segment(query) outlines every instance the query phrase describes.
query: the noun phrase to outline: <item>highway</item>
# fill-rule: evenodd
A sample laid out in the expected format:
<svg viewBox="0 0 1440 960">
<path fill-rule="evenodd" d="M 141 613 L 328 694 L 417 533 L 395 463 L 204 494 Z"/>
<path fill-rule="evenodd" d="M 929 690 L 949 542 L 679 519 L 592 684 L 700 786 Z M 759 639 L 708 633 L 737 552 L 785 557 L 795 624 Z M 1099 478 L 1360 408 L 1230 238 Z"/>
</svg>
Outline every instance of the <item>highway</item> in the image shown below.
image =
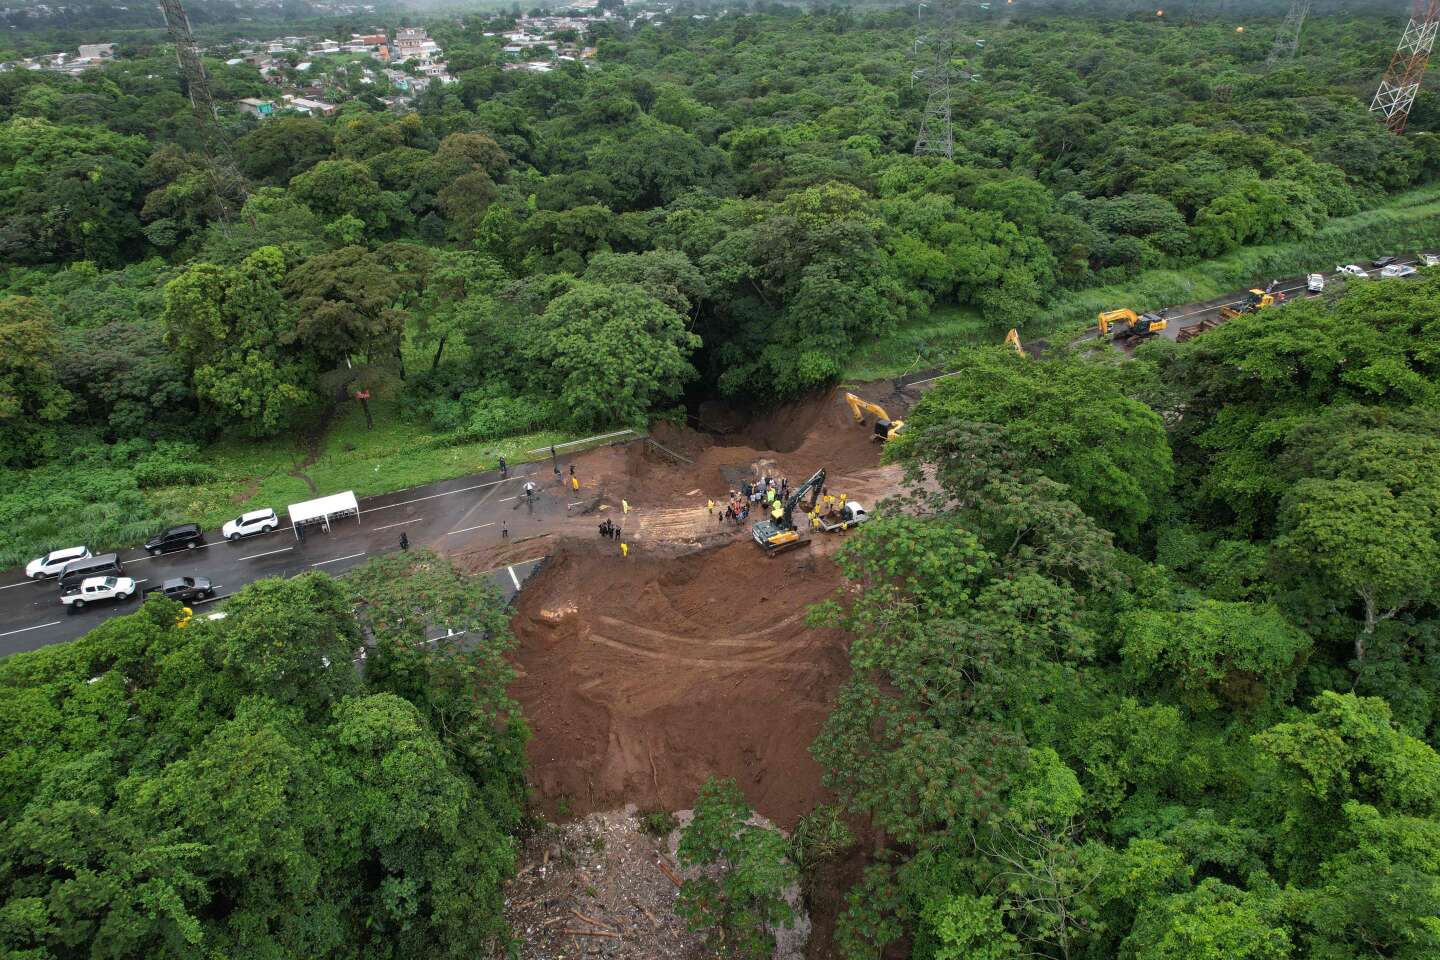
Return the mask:
<svg viewBox="0 0 1440 960">
<path fill-rule="evenodd" d="M 204 546 L 153 557 L 138 547 L 119 553 L 125 575 L 136 579 L 141 591 L 171 577 L 190 575 L 209 577 L 217 596 L 191 605 L 199 612 L 257 580 L 268 577 L 293 577 L 314 569 L 337 575 L 378 554 L 398 550 L 400 533 L 405 533 L 412 548 L 430 547 L 444 554 L 499 543 L 502 522 L 512 541 L 544 532 L 549 521 L 566 517 L 566 493 L 554 485 L 549 461 L 520 466 L 504 480 L 494 471 L 360 500 L 360 517 L 336 521 L 328 534 L 312 526 L 303 541 L 297 540 L 283 514 L 287 504 L 269 504 L 282 514 L 280 528 L 234 542 L 223 540 L 218 530 L 207 530 Z M 109 617 L 135 611 L 139 600 L 89 606 L 71 614 L 60 602 L 55 578 L 31 582 L 18 567 L 0 574 L 0 656 L 75 639 Z M 488 572 L 489 579 L 509 599 L 543 558 L 538 556 Z M 521 486 L 528 476 L 538 487 L 533 509 L 526 507 Z"/>
</svg>

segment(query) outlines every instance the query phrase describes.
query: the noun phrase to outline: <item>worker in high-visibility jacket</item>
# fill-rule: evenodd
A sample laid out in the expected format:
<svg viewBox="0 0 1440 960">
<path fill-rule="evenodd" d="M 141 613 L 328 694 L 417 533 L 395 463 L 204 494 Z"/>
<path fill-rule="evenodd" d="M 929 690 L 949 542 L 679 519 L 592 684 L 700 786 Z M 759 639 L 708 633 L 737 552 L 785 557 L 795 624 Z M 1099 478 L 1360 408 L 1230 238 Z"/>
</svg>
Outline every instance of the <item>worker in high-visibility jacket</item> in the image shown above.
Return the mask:
<svg viewBox="0 0 1440 960">
<path fill-rule="evenodd" d="M 771 513 L 773 519 L 778 522 L 783 519 L 784 511 L 783 504 L 777 501 L 772 504 Z"/>
</svg>

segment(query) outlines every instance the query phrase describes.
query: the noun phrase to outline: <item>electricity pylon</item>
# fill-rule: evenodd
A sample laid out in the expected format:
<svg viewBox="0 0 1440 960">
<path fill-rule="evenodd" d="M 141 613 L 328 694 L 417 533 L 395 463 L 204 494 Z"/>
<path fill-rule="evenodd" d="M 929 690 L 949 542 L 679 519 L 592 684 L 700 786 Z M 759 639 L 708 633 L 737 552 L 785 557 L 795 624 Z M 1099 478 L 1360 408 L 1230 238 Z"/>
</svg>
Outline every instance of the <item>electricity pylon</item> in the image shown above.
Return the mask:
<svg viewBox="0 0 1440 960">
<path fill-rule="evenodd" d="M 207 74 L 185 10 L 179 0 L 161 0 L 161 6 L 166 23 L 169 37 L 175 49 L 181 72 L 194 112 L 203 125 L 212 125 L 216 119 L 216 112 L 209 86 Z"/>
<path fill-rule="evenodd" d="M 954 142 L 952 107 L 952 89 L 957 83 L 978 82 L 979 77 L 966 69 L 960 53 L 970 46 L 983 46 L 984 41 L 967 38 L 959 28 L 959 9 L 967 0 L 919 0 L 917 8 L 917 32 L 914 45 L 914 65 L 911 82 L 924 82 L 927 96 L 914 149 L 915 156 L 942 156 L 953 160 Z M 983 10 L 990 9 L 990 2 L 976 4 Z"/>
<path fill-rule="evenodd" d="M 1396 134 L 1403 133 L 1412 106 L 1416 97 L 1440 28 L 1440 0 L 1415 0 L 1414 10 L 1390 64 L 1380 83 L 1369 110 L 1381 114 L 1387 127 Z"/>
<path fill-rule="evenodd" d="M 234 195 L 243 206 L 247 193 L 245 184 L 236 167 L 225 131 L 220 125 L 200 51 L 181 0 L 160 0 L 170 40 L 175 48 L 181 74 L 200 129 L 202 150 L 208 162 L 207 167 L 216 194 L 222 226 L 229 216 L 227 199 Z"/>
<path fill-rule="evenodd" d="M 1310 0 L 1292 0 L 1289 10 L 1275 38 L 1267 63 L 1272 64 L 1293 58 L 1297 52 L 1301 30 L 1311 5 Z"/>
</svg>

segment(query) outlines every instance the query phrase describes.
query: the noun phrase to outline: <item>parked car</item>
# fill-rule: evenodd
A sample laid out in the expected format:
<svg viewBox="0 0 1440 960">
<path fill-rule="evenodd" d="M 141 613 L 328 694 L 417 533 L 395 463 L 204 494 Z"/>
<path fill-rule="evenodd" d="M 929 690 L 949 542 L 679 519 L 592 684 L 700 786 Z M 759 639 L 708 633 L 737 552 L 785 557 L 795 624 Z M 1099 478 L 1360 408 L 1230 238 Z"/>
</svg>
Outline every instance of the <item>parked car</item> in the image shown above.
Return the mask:
<svg viewBox="0 0 1440 960">
<path fill-rule="evenodd" d="M 70 561 L 62 569 L 58 578 L 59 589 L 63 593 L 79 586 L 83 581 L 91 578 L 112 576 L 118 577 L 123 575 L 123 568 L 116 553 L 109 553 Z"/>
<path fill-rule="evenodd" d="M 1340 273 L 1358 278 L 1368 278 L 1369 274 L 1364 269 L 1357 265 L 1353 264 L 1341 266 L 1336 266 L 1336 272 Z"/>
<path fill-rule="evenodd" d="M 1312 293 L 1320 293 L 1324 291 L 1325 285 L 1324 276 L 1319 273 L 1313 273 L 1308 275 L 1307 280 L 1307 290 Z"/>
<path fill-rule="evenodd" d="M 67 564 L 73 561 L 90 558 L 92 555 L 88 547 L 79 546 L 54 551 L 27 564 L 26 569 L 27 577 L 38 580 L 48 576 L 54 576 L 59 574 Z"/>
<path fill-rule="evenodd" d="M 94 602 L 105 601 L 128 600 L 135 594 L 136 582 L 130 577 L 93 577 L 85 580 L 78 586 L 61 594 L 60 601 L 69 607 L 72 612 Z"/>
<path fill-rule="evenodd" d="M 1377 268 L 1383 268 L 1395 263 L 1400 258 L 1393 256 L 1383 256 L 1373 260 L 1372 265 Z"/>
<path fill-rule="evenodd" d="M 1392 264 L 1384 267 L 1381 271 L 1382 278 L 1396 278 L 1410 276 L 1414 275 L 1418 272 L 1415 267 L 1403 264 Z"/>
<path fill-rule="evenodd" d="M 273 509 L 265 509 L 249 512 L 223 525 L 221 534 L 230 541 L 236 541 L 246 536 L 273 531 L 279 524 L 278 517 Z"/>
<path fill-rule="evenodd" d="M 185 548 L 194 549 L 205 542 L 203 534 L 198 524 L 190 523 L 169 528 L 146 542 L 145 549 L 152 555 Z"/>
<path fill-rule="evenodd" d="M 185 576 L 167 579 L 157 587 L 146 589 L 146 595 L 159 594 L 182 603 L 209 598 L 215 594 L 209 578 Z"/>
<path fill-rule="evenodd" d="M 1422 259 L 1424 267 L 1431 267 L 1440 266 L 1440 255 L 1427 253 L 1422 255 Z"/>
</svg>

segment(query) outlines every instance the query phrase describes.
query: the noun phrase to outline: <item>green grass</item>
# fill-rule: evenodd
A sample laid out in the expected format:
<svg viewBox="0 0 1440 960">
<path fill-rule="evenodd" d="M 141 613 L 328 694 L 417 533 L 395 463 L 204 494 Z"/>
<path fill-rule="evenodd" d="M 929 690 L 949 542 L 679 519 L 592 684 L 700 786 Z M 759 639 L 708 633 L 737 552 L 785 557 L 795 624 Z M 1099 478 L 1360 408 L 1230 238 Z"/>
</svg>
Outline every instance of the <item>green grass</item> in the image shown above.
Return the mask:
<svg viewBox="0 0 1440 960">
<path fill-rule="evenodd" d="M 350 405 L 333 419 L 313 462 L 303 466 L 309 454 L 297 438 L 280 438 L 264 442 L 223 440 L 208 448 L 201 459 L 215 471 L 215 479 L 199 484 L 152 489 L 145 492 L 158 514 L 171 522 L 194 520 L 210 527 L 248 510 L 267 506 L 277 508 L 316 496 L 302 477 L 288 475 L 295 470 L 314 480 L 319 496 L 351 489 L 362 498 L 496 468 L 499 455 L 514 465 L 544 457 L 529 452 L 574 439 L 574 435 L 550 430 L 496 441 L 447 445 L 423 426 L 400 417 L 395 401 L 375 400 L 370 403 L 376 426 L 368 431 L 359 405 Z"/>
<path fill-rule="evenodd" d="M 948 305 L 936 308 L 925 318 L 902 326 L 896 330 L 860 348 L 845 371 L 844 379 L 848 381 L 867 381 L 902 375 L 943 365 L 951 354 L 961 347 L 989 342 L 995 338 L 975 308 Z"/>
<path fill-rule="evenodd" d="M 1297 275 L 1387 253 L 1440 247 L 1440 185 L 1398 194 L 1379 207 L 1329 222 L 1306 241 L 1250 247 L 1180 269 L 1147 271 L 1118 284 L 1061 293 L 1020 330 L 1023 339 L 1029 341 L 1089 327 L 1099 311 L 1127 307 L 1141 311 L 1205 300 L 1276 277 Z M 847 380 L 873 380 L 899 376 L 914 370 L 943 365 L 946 353 L 962 346 L 1002 342 L 1005 332 L 985 323 L 972 309 L 937 308 L 929 315 L 859 349 L 843 377 Z"/>
</svg>

